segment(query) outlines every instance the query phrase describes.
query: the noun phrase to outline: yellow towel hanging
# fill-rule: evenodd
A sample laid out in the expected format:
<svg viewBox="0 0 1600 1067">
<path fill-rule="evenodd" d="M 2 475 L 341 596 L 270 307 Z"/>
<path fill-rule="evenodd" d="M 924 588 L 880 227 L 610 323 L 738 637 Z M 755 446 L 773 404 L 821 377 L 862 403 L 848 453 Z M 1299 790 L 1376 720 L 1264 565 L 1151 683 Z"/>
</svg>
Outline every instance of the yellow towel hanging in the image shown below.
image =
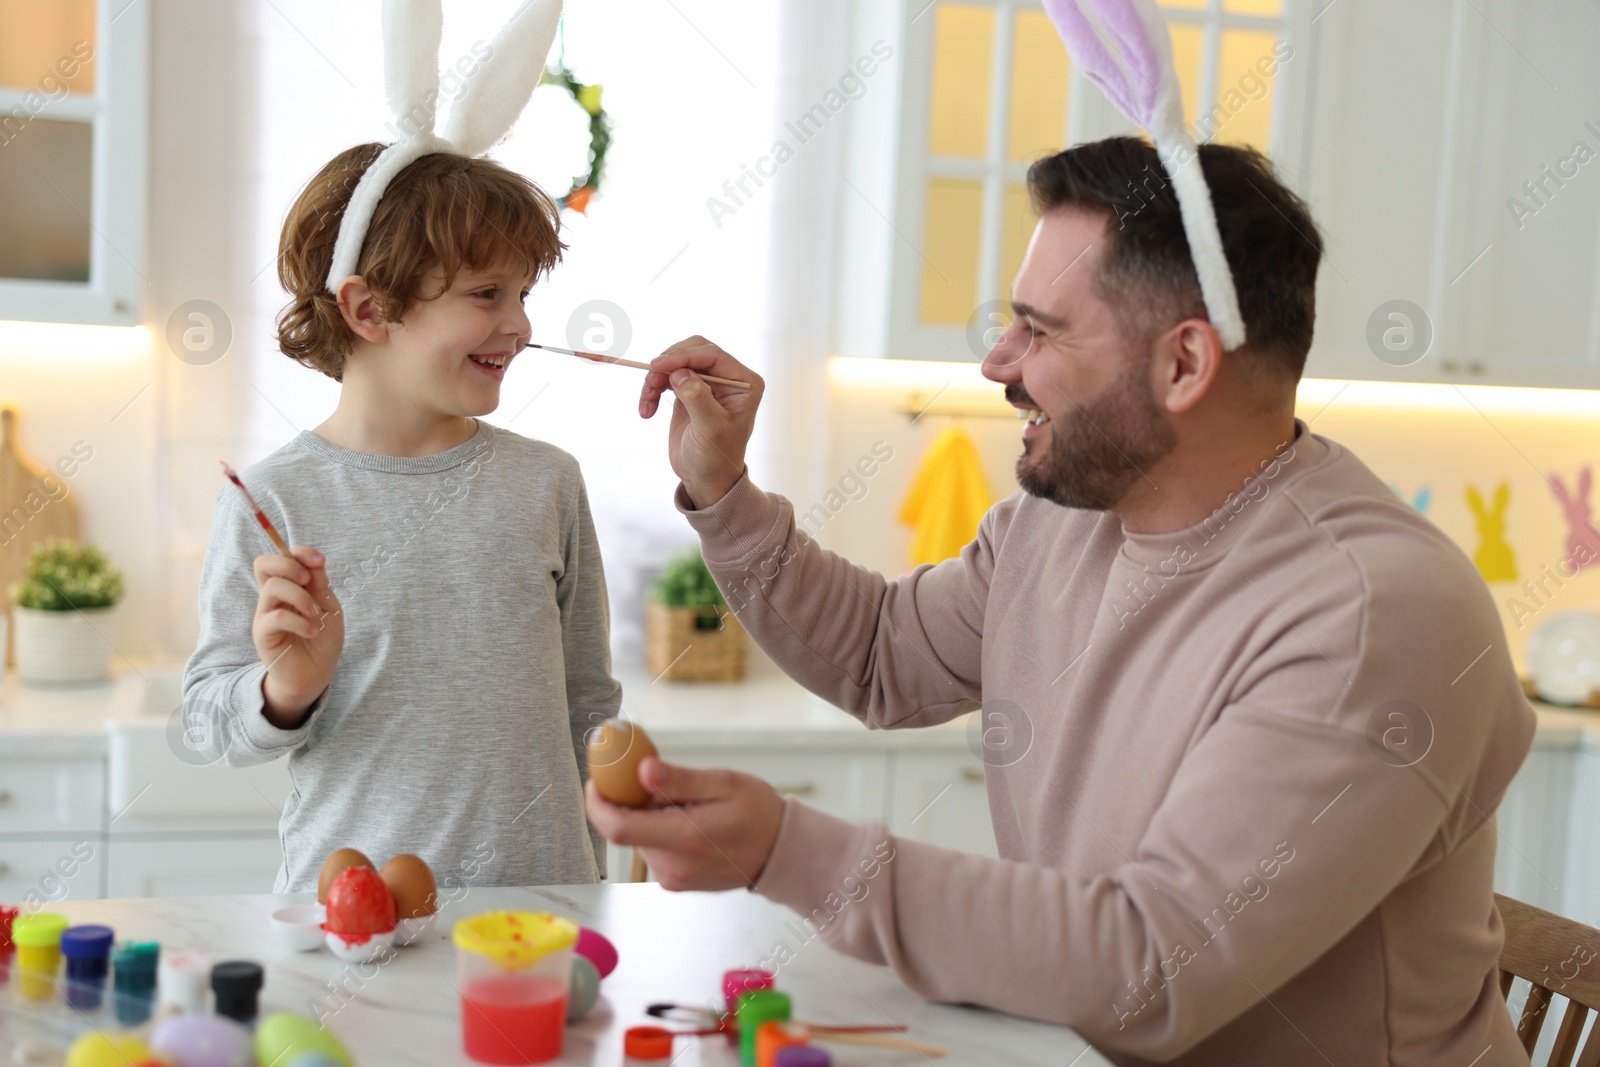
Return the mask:
<svg viewBox="0 0 1600 1067">
<path fill-rule="evenodd" d="M 899 511 L 898 520 L 914 530 L 909 556 L 913 566 L 954 557 L 975 537 L 981 519 L 994 502 L 982 470 L 975 444 L 969 434 L 958 426 L 943 431 L 930 446 L 915 476 Z"/>
</svg>

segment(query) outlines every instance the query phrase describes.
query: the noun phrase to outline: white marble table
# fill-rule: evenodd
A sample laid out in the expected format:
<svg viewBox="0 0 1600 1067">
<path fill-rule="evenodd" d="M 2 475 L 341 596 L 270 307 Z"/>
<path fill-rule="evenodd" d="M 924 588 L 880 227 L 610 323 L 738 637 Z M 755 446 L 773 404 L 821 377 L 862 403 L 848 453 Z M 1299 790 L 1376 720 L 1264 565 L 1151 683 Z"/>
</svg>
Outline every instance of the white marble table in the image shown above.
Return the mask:
<svg viewBox="0 0 1600 1067">
<path fill-rule="evenodd" d="M 797 1017 L 820 1023 L 906 1023 L 916 1041 L 945 1046 L 950 1055 L 932 1064 L 1102 1067 L 1106 1062 L 1071 1031 L 980 1009 L 933 1004 L 911 991 L 887 970 L 846 957 L 817 941 L 803 942 L 806 929 L 793 913 L 751 893 L 669 893 L 652 883 L 568 887 L 467 889 L 446 906 L 430 939 L 381 966 L 343 964 L 327 952 L 293 953 L 277 945 L 267 919 L 273 909 L 310 897 L 269 895 L 72 901 L 53 906 L 74 921 L 111 924 L 120 939 L 158 940 L 165 950 L 203 946 L 215 959 L 254 958 L 267 968 L 261 1010 L 292 1010 L 311 1015 L 320 999 L 328 1026 L 346 1042 L 361 1067 L 446 1067 L 470 1064 L 461 1051 L 454 948 L 448 937 L 453 920 L 481 911 L 502 908 L 554 911 L 606 933 L 620 949 L 620 964 L 603 983 L 600 1005 L 567 1031 L 562 1064 L 624 1064 L 621 1038 L 626 1027 L 649 1023 L 643 1008 L 654 1002 L 704 1004 L 720 999 L 720 976 L 728 968 L 758 965 L 783 940 L 795 955 L 778 970 L 778 986 L 794 996 Z M 680 1039 L 671 1067 L 738 1064 L 737 1053 L 721 1037 Z M 919 1053 L 833 1046 L 835 1064 L 924 1064 Z"/>
</svg>

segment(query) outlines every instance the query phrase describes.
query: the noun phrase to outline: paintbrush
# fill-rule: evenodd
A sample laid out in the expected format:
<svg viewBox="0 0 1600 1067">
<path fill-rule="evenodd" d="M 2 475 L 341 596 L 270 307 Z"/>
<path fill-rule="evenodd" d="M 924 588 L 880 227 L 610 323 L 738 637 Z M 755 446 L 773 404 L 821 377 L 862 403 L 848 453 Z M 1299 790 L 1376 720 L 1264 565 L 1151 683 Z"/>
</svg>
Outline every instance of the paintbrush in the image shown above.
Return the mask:
<svg viewBox="0 0 1600 1067">
<path fill-rule="evenodd" d="M 285 541 L 262 510 L 237 474 L 226 461 L 219 461 L 227 477 L 239 490 L 254 513 L 256 520 L 265 531 L 279 552 L 284 556 L 291 559 L 296 559 Z"/>
<path fill-rule="evenodd" d="M 577 357 L 592 361 L 622 366 L 649 371 L 655 370 L 648 364 L 616 357 L 540 344 L 530 343 L 526 347 L 539 349 Z M 701 377 L 706 381 L 744 390 L 750 389 L 750 383 L 743 381 L 702 374 Z"/>
</svg>

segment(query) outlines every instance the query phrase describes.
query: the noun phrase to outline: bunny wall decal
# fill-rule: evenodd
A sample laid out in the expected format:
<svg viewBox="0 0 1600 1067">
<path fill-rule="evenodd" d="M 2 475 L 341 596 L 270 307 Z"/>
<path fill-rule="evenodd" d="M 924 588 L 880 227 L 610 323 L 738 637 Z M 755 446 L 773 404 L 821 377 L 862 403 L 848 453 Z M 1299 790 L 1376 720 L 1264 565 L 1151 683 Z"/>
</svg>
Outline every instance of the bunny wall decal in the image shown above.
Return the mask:
<svg viewBox="0 0 1600 1067">
<path fill-rule="evenodd" d="M 1518 577 L 1513 551 L 1505 539 L 1505 515 L 1510 499 L 1510 486 L 1502 480 L 1495 489 L 1492 509 L 1486 507 L 1482 496 L 1476 486 L 1469 485 L 1465 492 L 1467 502 L 1475 517 L 1480 543 L 1472 556 L 1486 582 L 1513 581 Z"/>
<path fill-rule="evenodd" d="M 1583 567 L 1600 561 L 1600 533 L 1593 524 L 1590 497 L 1592 478 L 1591 467 L 1586 465 L 1578 473 L 1574 492 L 1569 493 L 1560 475 L 1552 474 L 1548 478 L 1551 490 L 1564 510 L 1568 528 L 1566 541 L 1569 567 L 1575 572 Z"/>
<path fill-rule="evenodd" d="M 1421 513 L 1426 513 L 1431 503 L 1431 486 L 1422 486 L 1409 501 L 1406 495 L 1399 486 L 1394 483 L 1389 483 L 1389 488 L 1400 500 L 1407 502 L 1416 510 Z"/>
<path fill-rule="evenodd" d="M 562 15 L 561 0 L 525 0 L 491 42 L 489 55 L 456 94 L 443 132 L 436 132 L 435 112 L 440 82 L 438 60 L 443 25 L 442 0 L 383 0 L 382 29 L 386 101 L 398 129 L 416 131 L 387 147 L 364 172 L 343 215 L 326 284 L 331 293 L 356 270 L 362 245 L 373 215 L 392 178 L 417 158 L 437 152 L 479 157 L 504 138 L 527 105 L 540 79 Z"/>
<path fill-rule="evenodd" d="M 1245 343 L 1246 334 L 1233 277 L 1225 256 L 1209 190 L 1199 161 L 1198 150 L 1184 119 L 1183 100 L 1165 19 L 1153 0 L 1044 0 L 1044 7 L 1066 45 L 1072 62 L 1103 90 L 1114 105 L 1149 134 L 1171 178 L 1210 321 L 1228 351 Z"/>
</svg>

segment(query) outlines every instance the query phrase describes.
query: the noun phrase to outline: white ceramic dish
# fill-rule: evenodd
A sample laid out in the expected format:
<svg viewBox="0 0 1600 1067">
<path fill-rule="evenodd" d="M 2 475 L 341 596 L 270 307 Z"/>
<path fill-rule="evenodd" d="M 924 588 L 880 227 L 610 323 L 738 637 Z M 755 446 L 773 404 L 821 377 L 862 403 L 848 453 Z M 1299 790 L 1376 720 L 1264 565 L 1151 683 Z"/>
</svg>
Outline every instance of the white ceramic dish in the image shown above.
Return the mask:
<svg viewBox="0 0 1600 1067">
<path fill-rule="evenodd" d="M 324 943 L 334 955 L 345 962 L 358 963 L 370 962 L 392 953 L 396 935 L 395 930 L 386 932 L 369 935 L 364 941 L 356 942 L 346 940 L 343 936 L 329 932 L 324 932 Z"/>
<path fill-rule="evenodd" d="M 324 936 L 321 925 L 325 920 L 325 908 L 320 903 L 287 907 L 274 911 L 270 918 L 273 933 L 284 946 L 294 951 L 312 951 L 323 946 Z"/>
<path fill-rule="evenodd" d="M 1556 703 L 1582 705 L 1592 689 L 1600 688 L 1600 611 L 1571 611 L 1554 616 L 1536 629 L 1527 642 L 1525 657 L 1529 673 L 1541 698 Z"/>
<path fill-rule="evenodd" d="M 406 947 L 416 944 L 429 934 L 436 924 L 437 912 L 423 916 L 403 919 L 399 920 L 395 934 L 394 945 L 401 947 Z"/>
</svg>

